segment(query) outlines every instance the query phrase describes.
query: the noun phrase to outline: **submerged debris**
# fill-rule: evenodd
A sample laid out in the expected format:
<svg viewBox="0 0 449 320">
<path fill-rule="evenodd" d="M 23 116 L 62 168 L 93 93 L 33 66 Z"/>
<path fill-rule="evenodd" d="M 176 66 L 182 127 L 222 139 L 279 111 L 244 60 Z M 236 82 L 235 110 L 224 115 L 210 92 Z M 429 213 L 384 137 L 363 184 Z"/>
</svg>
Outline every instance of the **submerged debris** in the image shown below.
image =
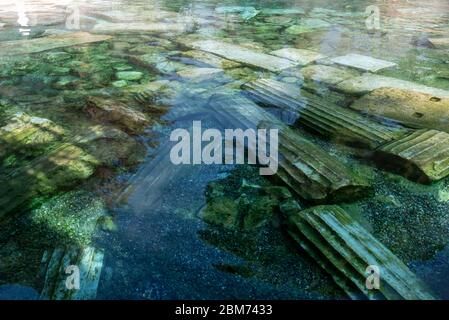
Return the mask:
<svg viewBox="0 0 449 320">
<path fill-rule="evenodd" d="M 431 300 L 435 298 L 420 280 L 389 250 L 379 242 L 356 221 L 341 208 L 337 206 L 317 206 L 291 215 L 288 219 L 289 233 L 301 246 L 307 252 L 327 271 L 331 274 L 338 285 L 351 297 L 355 299 L 365 298 L 372 299 L 401 299 L 414 300 L 418 299 Z M 369 290 L 366 283 L 370 266 L 378 268 L 380 285 L 377 290 Z"/>
<path fill-rule="evenodd" d="M 376 150 L 375 157 L 380 165 L 396 172 L 400 173 L 409 179 L 424 183 L 428 183 L 442 179 L 449 175 L 449 133 L 433 130 L 418 130 L 407 135 L 402 138 L 389 143 Z"/>
<path fill-rule="evenodd" d="M 248 49 L 244 47 L 220 41 L 212 40 L 204 40 L 202 41 L 197 41 L 190 44 L 192 48 L 212 53 L 225 58 L 231 60 L 247 65 L 269 70 L 275 72 L 295 66 L 298 63 L 285 59 Z"/>
<path fill-rule="evenodd" d="M 324 97 L 317 96 L 300 89 L 296 86 L 269 79 L 261 79 L 253 82 L 246 83 L 243 87 L 255 101 L 259 102 L 265 105 L 283 109 L 298 114 L 298 118 L 297 122 L 313 132 L 317 132 L 325 137 L 329 138 L 338 143 L 347 143 L 353 146 L 364 146 L 372 149 L 387 142 L 402 136 L 406 130 L 392 128 L 381 124 L 360 115 L 346 108 L 338 106 L 329 101 Z"/>
<path fill-rule="evenodd" d="M 285 126 L 279 126 L 263 122 L 259 124 L 260 128 L 278 128 L 280 141 L 279 146 L 279 169 L 277 175 L 282 181 L 304 199 L 316 202 L 338 202 L 352 200 L 369 195 L 371 189 L 368 181 L 354 172 L 343 164 L 336 158 L 328 154 L 312 143 L 305 138 L 298 132 Z"/>
<path fill-rule="evenodd" d="M 45 279 L 44 286 L 41 293 L 40 298 L 44 300 L 91 300 L 96 298 L 98 285 L 103 265 L 104 252 L 93 247 L 78 248 L 73 247 L 71 248 L 59 248 L 45 252 L 41 264 L 41 273 Z"/>
<path fill-rule="evenodd" d="M 86 111 L 92 118 L 100 121 L 107 122 L 116 123 L 122 126 L 123 130 L 132 133 L 142 133 L 149 123 L 149 122 L 144 114 L 136 110 L 131 109 L 124 104 L 120 102 L 109 99 L 105 99 L 98 97 L 88 97 Z"/>
</svg>

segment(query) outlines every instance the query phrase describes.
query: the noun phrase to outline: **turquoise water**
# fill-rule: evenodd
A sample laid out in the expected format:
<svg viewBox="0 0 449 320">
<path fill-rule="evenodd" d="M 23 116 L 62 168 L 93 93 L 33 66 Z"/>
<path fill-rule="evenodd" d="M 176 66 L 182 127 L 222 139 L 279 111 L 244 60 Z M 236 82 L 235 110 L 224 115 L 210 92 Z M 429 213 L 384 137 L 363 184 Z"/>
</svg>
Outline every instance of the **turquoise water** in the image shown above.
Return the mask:
<svg viewBox="0 0 449 320">
<path fill-rule="evenodd" d="M 60 277 L 46 280 L 45 254 L 58 247 L 69 251 L 93 246 L 102 255 L 95 293 L 80 298 L 115 299 L 348 299 L 347 295 L 334 281 L 330 270 L 324 270 L 287 234 L 279 203 L 263 217 L 261 226 L 244 230 L 223 220 L 213 223 L 204 216 L 212 202 L 225 198 L 239 204 L 247 182 L 261 187 L 285 186 L 281 179 L 259 177 L 252 166 L 243 165 L 174 165 L 170 160 L 170 133 L 177 128 L 191 129 L 193 121 L 202 121 L 203 128 L 227 129 L 236 124 L 212 108 L 216 92 L 245 96 L 242 84 L 259 79 L 274 79 L 325 99 L 334 97 L 344 109 L 362 97 L 360 92 L 348 92 L 326 81 L 328 74 L 317 74 L 312 80 L 295 72 L 306 67 L 297 65 L 291 70 L 273 70 L 228 54 L 210 53 L 207 59 L 197 54 L 208 50 L 194 46 L 195 41 L 214 39 L 225 45 L 231 43 L 252 52 L 268 54 L 283 48 L 305 49 L 321 56 L 307 65 L 331 66 L 356 78 L 365 72 L 408 82 L 404 90 L 413 97 L 406 99 L 395 114 L 371 114 L 368 108 L 361 110 L 363 116 L 391 128 L 447 130 L 445 114 L 439 118 L 434 110 L 416 110 L 413 123 L 401 113 L 415 97 L 416 90 L 430 90 L 448 108 L 449 62 L 447 47 L 431 41 L 449 38 L 449 3 L 445 1 L 348 1 L 98 1 L 90 2 L 35 0 L 11 4 L 0 2 L 0 165 L 0 207 L 0 298 L 38 298 L 43 288 L 62 282 Z M 358 174 L 372 187 L 371 192 L 361 199 L 349 196 L 338 204 L 406 265 L 437 298 L 449 298 L 446 276 L 449 232 L 448 177 L 442 177 L 430 184 L 423 184 L 385 170 L 349 147 L 338 143 L 340 137 L 328 139 L 301 124 L 301 114 L 293 115 L 275 108 L 261 108 L 290 125 L 318 148 Z M 330 59 L 354 53 L 394 63 L 395 67 L 372 71 L 336 64 Z M 266 198 L 254 190 L 247 192 L 249 206 L 257 213 L 264 212 Z M 289 190 L 302 209 L 311 208 L 316 203 L 299 195 L 294 187 Z M 193 76 L 196 68 L 213 68 L 215 73 L 200 77 Z M 369 19 L 372 4 L 379 10 L 378 21 Z M 225 217 L 234 204 L 218 209 L 219 217 Z M 385 100 L 376 100 L 381 107 L 388 104 Z M 65 298 L 56 294 L 48 298 Z"/>
</svg>

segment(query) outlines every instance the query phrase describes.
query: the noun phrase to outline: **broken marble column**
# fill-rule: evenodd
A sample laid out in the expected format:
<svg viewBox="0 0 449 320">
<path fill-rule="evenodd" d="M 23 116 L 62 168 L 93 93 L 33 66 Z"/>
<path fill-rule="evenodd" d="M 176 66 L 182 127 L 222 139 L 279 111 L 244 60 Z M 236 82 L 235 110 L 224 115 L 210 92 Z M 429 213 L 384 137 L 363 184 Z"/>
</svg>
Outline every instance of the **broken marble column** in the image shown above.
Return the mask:
<svg viewBox="0 0 449 320">
<path fill-rule="evenodd" d="M 328 201 L 337 202 L 364 196 L 369 193 L 370 187 L 364 179 L 360 177 L 338 160 L 304 137 L 298 131 L 290 129 L 273 115 L 258 106 L 250 100 L 238 95 L 218 94 L 211 97 L 207 107 L 215 113 L 217 120 L 224 128 L 257 129 L 279 129 L 279 168 L 277 175 L 281 180 L 299 195 L 305 199 L 318 202 Z"/>
<path fill-rule="evenodd" d="M 372 72 L 374 73 L 379 71 L 397 66 L 397 64 L 395 63 L 371 57 L 358 54 L 346 54 L 348 55 L 336 57 L 331 59 L 331 61 L 337 64 L 356 69 L 361 71 Z"/>
<path fill-rule="evenodd" d="M 158 33 L 169 32 L 182 33 L 188 30 L 188 25 L 183 23 L 167 22 L 136 22 L 116 23 L 102 22 L 96 24 L 93 29 L 94 32 L 98 33 L 113 34 L 119 32 L 135 32 L 139 31 L 146 32 L 160 32 Z"/>
<path fill-rule="evenodd" d="M 372 149 L 387 142 L 401 137 L 407 130 L 403 129 L 389 127 L 372 120 L 346 108 L 338 106 L 327 100 L 326 98 L 315 95 L 302 90 L 296 86 L 269 79 L 261 79 L 253 82 L 247 83 L 243 87 L 252 99 L 263 105 L 274 107 L 289 111 L 298 114 L 298 123 L 311 131 L 341 143 L 345 143 L 354 146 Z"/>
<path fill-rule="evenodd" d="M 336 158 L 330 155 L 307 139 L 297 131 L 283 124 L 278 123 L 274 124 L 263 121 L 259 124 L 259 128 L 268 129 L 279 129 L 279 167 L 277 175 L 283 182 L 304 199 L 316 202 L 337 202 L 351 200 L 366 196 L 370 192 L 371 188 L 367 181 L 342 163 Z"/>
<path fill-rule="evenodd" d="M 339 206 L 332 205 L 314 207 L 289 215 L 287 222 L 289 235 L 307 252 L 328 272 L 335 281 L 352 299 L 431 300 L 436 299 L 422 282 L 406 265 Z M 373 275 L 371 272 L 375 267 L 379 273 L 379 284 L 378 289 L 368 289 L 367 282 L 368 277 Z M 375 285 L 373 280 L 370 285 Z"/>
<path fill-rule="evenodd" d="M 424 93 L 440 98 L 449 98 L 449 91 L 431 87 L 395 78 L 389 77 L 366 73 L 361 76 L 345 80 L 336 85 L 336 89 L 341 92 L 361 96 L 374 90 L 386 87 L 391 88 L 407 90 L 415 92 Z"/>
<path fill-rule="evenodd" d="M 378 164 L 387 169 L 400 174 L 411 180 L 423 183 L 430 183 L 449 176 L 449 134 L 441 131 L 424 129 L 412 132 L 399 139 L 386 144 L 375 151 L 374 157 Z"/>
<path fill-rule="evenodd" d="M 72 32 L 62 34 L 28 40 L 17 40 L 0 42 L 0 56 L 11 56 L 34 53 L 60 48 L 96 42 L 106 41 L 112 37 L 104 35 L 93 35 L 86 32 Z"/>
<path fill-rule="evenodd" d="M 296 77 L 302 79 L 306 81 L 315 82 L 326 86 L 331 88 L 335 87 L 339 83 L 347 79 L 353 78 L 359 75 L 358 71 L 347 69 L 343 69 L 325 65 L 315 64 L 317 65 L 310 65 L 306 67 L 299 69 L 286 70 L 283 74 Z"/>
<path fill-rule="evenodd" d="M 103 265 L 104 253 L 100 250 L 93 247 L 78 248 L 74 247 L 68 248 L 57 248 L 53 250 L 49 250 L 44 253 L 41 263 L 41 268 L 40 272 L 44 283 L 40 298 L 43 300 L 90 300 L 95 299 Z"/>
<path fill-rule="evenodd" d="M 375 90 L 359 99 L 349 106 L 350 108 L 374 116 L 395 121 L 409 127 L 416 128 L 420 128 L 437 129 L 443 131 L 449 132 L 449 98 L 441 98 L 431 95 L 407 90 L 391 88 L 381 88 Z"/>
<path fill-rule="evenodd" d="M 274 72 L 278 72 L 288 68 L 293 67 L 299 63 L 286 59 L 256 51 L 237 45 L 225 42 L 214 40 L 199 40 L 188 45 L 194 49 L 205 51 L 222 57 L 234 61 L 247 65 L 268 70 Z"/>
</svg>

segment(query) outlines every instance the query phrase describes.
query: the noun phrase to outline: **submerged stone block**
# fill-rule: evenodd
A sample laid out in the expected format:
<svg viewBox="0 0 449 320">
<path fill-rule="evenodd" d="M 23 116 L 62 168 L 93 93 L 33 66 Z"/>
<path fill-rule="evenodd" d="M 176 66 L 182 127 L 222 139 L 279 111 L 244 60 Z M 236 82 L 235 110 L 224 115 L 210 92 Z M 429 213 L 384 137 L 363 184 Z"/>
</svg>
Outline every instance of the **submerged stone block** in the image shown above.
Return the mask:
<svg viewBox="0 0 449 320">
<path fill-rule="evenodd" d="M 290 60 L 274 56 L 259 52 L 237 45 L 225 42 L 213 40 L 202 40 L 191 43 L 192 48 L 212 53 L 225 58 L 231 60 L 244 64 L 276 72 L 295 66 L 298 64 Z"/>
<path fill-rule="evenodd" d="M 304 66 L 313 62 L 320 59 L 324 58 L 325 56 L 321 54 L 314 51 L 304 49 L 288 48 L 284 48 L 271 52 L 270 54 L 296 62 L 300 65 Z"/>
<path fill-rule="evenodd" d="M 91 96 L 87 98 L 86 112 L 93 118 L 100 121 L 107 122 L 116 123 L 122 126 L 124 131 L 135 133 L 142 133 L 149 124 L 149 122 L 143 113 L 133 109 L 118 101 Z"/>
<path fill-rule="evenodd" d="M 18 153 L 23 154 L 26 156 L 32 156 L 34 153 L 43 151 L 64 138 L 64 131 L 65 130 L 48 119 L 30 116 L 23 113 L 18 113 L 8 120 L 8 124 L 5 126 L 0 128 L 0 159 L 12 153 Z"/>
<path fill-rule="evenodd" d="M 385 87 L 391 88 L 400 89 L 429 94 L 441 98 L 449 98 L 449 91 L 431 87 L 399 79 L 371 74 L 364 74 L 361 76 L 349 79 L 339 83 L 336 87 L 337 90 L 345 93 L 359 95 L 363 95 L 377 89 Z"/>
<path fill-rule="evenodd" d="M 342 56 L 331 59 L 334 63 L 345 66 L 354 68 L 363 71 L 376 72 L 384 69 L 391 68 L 398 65 L 395 63 L 367 56 L 356 54 L 351 53 L 344 56 Z"/>
<path fill-rule="evenodd" d="M 423 183 L 428 183 L 439 180 L 449 175 L 449 133 L 433 130 L 426 130 L 424 129 L 415 131 L 399 139 L 385 145 L 376 150 L 375 154 L 375 158 L 380 165 L 388 169 L 401 174 L 411 180 Z"/>
<path fill-rule="evenodd" d="M 324 268 L 341 288 L 353 299 L 382 299 L 431 300 L 436 299 L 422 282 L 406 265 L 339 206 L 330 205 L 313 207 L 288 216 L 288 231 L 292 238 Z M 366 285 L 368 276 L 373 275 L 366 269 L 370 266 L 377 267 L 379 272 L 379 289 L 369 290 Z"/>
<path fill-rule="evenodd" d="M 74 32 L 70 33 L 67 33 L 40 38 L 37 38 L 29 40 L 24 40 L 4 41 L 0 43 L 0 56 L 11 56 L 23 54 L 27 54 L 40 52 L 58 48 L 67 47 L 84 44 L 103 41 L 110 39 L 112 37 L 105 35 L 95 35 L 85 32 Z"/>
<path fill-rule="evenodd" d="M 243 87 L 252 99 L 261 104 L 282 109 L 297 114 L 298 118 L 297 122 L 311 131 L 319 133 L 340 143 L 349 143 L 353 146 L 360 146 L 372 149 L 391 140 L 401 137 L 406 131 L 401 129 L 393 128 L 383 125 L 346 108 L 338 106 L 327 100 L 326 98 L 315 95 L 302 90 L 296 86 L 268 79 L 262 79 L 252 82 L 246 83 Z"/>
<path fill-rule="evenodd" d="M 215 68 L 223 69 L 227 69 L 239 67 L 240 65 L 239 63 L 232 61 L 204 51 L 196 50 L 188 50 L 190 51 L 183 52 L 182 55 L 189 58 L 196 60 Z"/>
<path fill-rule="evenodd" d="M 265 111 L 252 101 L 238 94 L 228 93 L 219 93 L 212 96 L 208 102 L 207 107 L 215 113 L 217 121 L 225 128 L 241 128 L 242 130 L 249 129 L 256 129 L 261 121 L 276 122 L 280 122 L 275 116 L 270 113 Z"/>
<path fill-rule="evenodd" d="M 436 129 L 443 131 L 449 132 L 449 98 L 440 98 L 428 94 L 393 88 L 381 88 L 375 90 L 359 99 L 354 102 L 350 107 L 355 110 L 363 112 L 371 115 L 393 120 L 410 127 Z"/>
<path fill-rule="evenodd" d="M 96 298 L 99 281 L 103 265 L 104 253 L 100 250 L 93 247 L 80 248 L 72 247 L 70 248 L 57 248 L 53 250 L 46 251 L 43 256 L 41 263 L 41 275 L 44 279 L 44 285 L 40 297 L 43 300 L 91 300 Z M 79 270 L 79 284 L 75 277 Z"/>
<path fill-rule="evenodd" d="M 295 71 L 289 72 L 293 75 L 303 78 L 308 81 L 312 81 L 329 87 L 333 87 L 339 83 L 345 80 L 355 77 L 359 75 L 356 71 L 345 70 L 329 66 L 323 65 L 311 65 Z"/>
</svg>

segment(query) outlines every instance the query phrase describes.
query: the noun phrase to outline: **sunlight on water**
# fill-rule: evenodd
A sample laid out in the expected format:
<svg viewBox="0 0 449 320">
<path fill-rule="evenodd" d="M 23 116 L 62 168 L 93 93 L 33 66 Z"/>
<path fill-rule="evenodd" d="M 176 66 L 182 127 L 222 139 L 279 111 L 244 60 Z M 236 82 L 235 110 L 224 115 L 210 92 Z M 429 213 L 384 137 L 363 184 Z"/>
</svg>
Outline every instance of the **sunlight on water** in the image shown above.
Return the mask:
<svg viewBox="0 0 449 320">
<path fill-rule="evenodd" d="M 353 1 L 256 1 L 158 0 L 154 1 L 0 0 L 0 299 L 434 299 L 448 299 L 449 176 L 449 2 L 441 0 Z M 262 176 L 263 165 L 275 168 L 272 176 Z M 187 159 L 171 151 L 176 144 Z M 260 140 L 259 132 L 268 132 L 266 140 Z"/>
</svg>

